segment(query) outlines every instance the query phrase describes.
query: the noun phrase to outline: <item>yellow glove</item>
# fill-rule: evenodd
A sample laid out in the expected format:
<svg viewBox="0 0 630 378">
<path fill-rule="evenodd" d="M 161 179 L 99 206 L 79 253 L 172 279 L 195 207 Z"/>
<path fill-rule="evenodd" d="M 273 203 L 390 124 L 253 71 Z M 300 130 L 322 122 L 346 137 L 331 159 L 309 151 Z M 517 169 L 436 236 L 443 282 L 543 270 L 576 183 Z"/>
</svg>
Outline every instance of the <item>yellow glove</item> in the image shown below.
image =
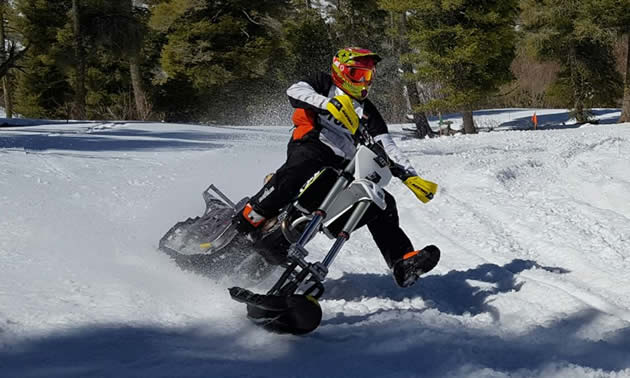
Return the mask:
<svg viewBox="0 0 630 378">
<path fill-rule="evenodd" d="M 404 180 L 404 184 L 412 191 L 421 202 L 425 203 L 429 202 L 433 198 L 436 193 L 438 188 L 437 184 L 423 179 L 418 176 L 412 176 Z"/>
<path fill-rule="evenodd" d="M 352 100 L 348 95 L 344 94 L 336 96 L 327 103 L 326 109 L 332 114 L 335 119 L 339 121 L 353 134 L 355 133 L 359 126 L 359 118 L 354 108 Z"/>
</svg>

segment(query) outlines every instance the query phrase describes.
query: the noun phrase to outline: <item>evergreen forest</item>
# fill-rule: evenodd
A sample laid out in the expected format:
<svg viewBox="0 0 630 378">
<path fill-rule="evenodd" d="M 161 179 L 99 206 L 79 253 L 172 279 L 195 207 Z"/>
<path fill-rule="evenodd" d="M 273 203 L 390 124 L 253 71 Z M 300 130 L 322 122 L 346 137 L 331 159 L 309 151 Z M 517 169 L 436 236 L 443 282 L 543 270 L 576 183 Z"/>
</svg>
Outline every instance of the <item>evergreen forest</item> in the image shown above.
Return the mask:
<svg viewBox="0 0 630 378">
<path fill-rule="evenodd" d="M 2 80 L 1 103 L 8 117 L 102 120 L 149 120 L 240 125 L 290 124 L 290 109 L 284 90 L 294 82 L 319 71 L 329 72 L 333 55 L 340 47 L 355 46 L 371 49 L 383 57 L 370 96 L 388 122 L 407 122 L 412 116 L 422 136 L 433 133 L 426 125 L 427 116 L 450 112 L 462 112 L 465 133 L 475 133 L 474 109 L 511 107 L 568 108 L 579 123 L 588 121 L 592 107 L 623 107 L 621 121 L 630 121 L 630 54 L 630 0 L 591 0 L 569 1 L 543 0 L 0 0 L 0 76 Z"/>
</svg>

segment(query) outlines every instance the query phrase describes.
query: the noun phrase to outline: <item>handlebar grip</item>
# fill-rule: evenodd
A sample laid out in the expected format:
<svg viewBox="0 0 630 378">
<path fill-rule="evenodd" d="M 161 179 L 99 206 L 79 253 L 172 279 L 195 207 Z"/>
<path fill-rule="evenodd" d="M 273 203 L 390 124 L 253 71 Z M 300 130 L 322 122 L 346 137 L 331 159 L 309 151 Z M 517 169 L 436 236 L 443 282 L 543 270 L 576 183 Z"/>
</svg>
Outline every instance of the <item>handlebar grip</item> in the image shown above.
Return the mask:
<svg viewBox="0 0 630 378">
<path fill-rule="evenodd" d="M 404 166 L 401 165 L 391 161 L 390 170 L 394 176 L 402 180 L 403 181 L 412 176 L 407 171 Z"/>
</svg>

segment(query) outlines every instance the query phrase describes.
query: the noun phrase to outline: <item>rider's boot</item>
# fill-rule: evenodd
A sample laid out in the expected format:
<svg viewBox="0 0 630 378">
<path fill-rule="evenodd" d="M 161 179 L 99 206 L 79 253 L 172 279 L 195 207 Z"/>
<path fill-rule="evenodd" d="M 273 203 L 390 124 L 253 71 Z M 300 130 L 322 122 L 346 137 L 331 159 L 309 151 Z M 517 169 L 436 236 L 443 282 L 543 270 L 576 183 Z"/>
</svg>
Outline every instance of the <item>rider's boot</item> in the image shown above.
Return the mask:
<svg viewBox="0 0 630 378">
<path fill-rule="evenodd" d="M 252 243 L 252 247 L 271 265 L 281 265 L 287 261 L 287 252 L 290 244 L 286 239 L 281 231 L 275 227 L 274 219 L 272 217 L 269 221 L 258 212 L 254 208 L 249 202 L 243 210 L 238 212 L 233 218 L 232 222 L 235 226 L 237 231 L 242 234 Z"/>
<path fill-rule="evenodd" d="M 408 287 L 414 284 L 422 274 L 426 273 L 433 269 L 437 264 L 440 258 L 440 252 L 439 248 L 433 245 L 429 245 L 420 250 L 407 253 L 399 260 L 394 263 L 392 270 L 396 283 L 401 287 Z"/>
<path fill-rule="evenodd" d="M 256 236 L 257 232 L 266 219 L 260 214 L 256 211 L 250 203 L 247 203 L 242 211 L 237 212 L 237 214 L 232 218 L 232 222 L 240 233 L 247 235 L 252 241 L 256 240 Z"/>
<path fill-rule="evenodd" d="M 252 241 L 258 240 L 256 236 L 260 234 L 260 227 L 265 223 L 266 219 L 261 213 L 260 209 L 256 210 L 252 204 L 248 201 L 243 209 L 238 211 L 232 218 L 232 224 L 236 227 L 237 231 L 248 236 Z M 264 179 L 264 184 L 267 185 L 274 175 L 274 173 L 268 173 Z"/>
</svg>

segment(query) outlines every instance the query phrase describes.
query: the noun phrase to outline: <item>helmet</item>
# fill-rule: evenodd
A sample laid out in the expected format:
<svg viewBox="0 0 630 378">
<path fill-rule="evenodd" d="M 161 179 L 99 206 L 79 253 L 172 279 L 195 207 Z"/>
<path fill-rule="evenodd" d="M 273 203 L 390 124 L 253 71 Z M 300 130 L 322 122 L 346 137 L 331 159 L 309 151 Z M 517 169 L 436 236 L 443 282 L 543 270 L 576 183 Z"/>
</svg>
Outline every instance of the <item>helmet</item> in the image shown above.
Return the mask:
<svg viewBox="0 0 630 378">
<path fill-rule="evenodd" d="M 355 47 L 349 47 L 339 50 L 333 59 L 332 68 L 332 76 L 334 84 L 350 96 L 358 100 L 363 100 L 367 97 L 369 89 L 372 83 L 375 72 L 375 65 L 382 59 L 377 54 L 369 50 Z"/>
</svg>

